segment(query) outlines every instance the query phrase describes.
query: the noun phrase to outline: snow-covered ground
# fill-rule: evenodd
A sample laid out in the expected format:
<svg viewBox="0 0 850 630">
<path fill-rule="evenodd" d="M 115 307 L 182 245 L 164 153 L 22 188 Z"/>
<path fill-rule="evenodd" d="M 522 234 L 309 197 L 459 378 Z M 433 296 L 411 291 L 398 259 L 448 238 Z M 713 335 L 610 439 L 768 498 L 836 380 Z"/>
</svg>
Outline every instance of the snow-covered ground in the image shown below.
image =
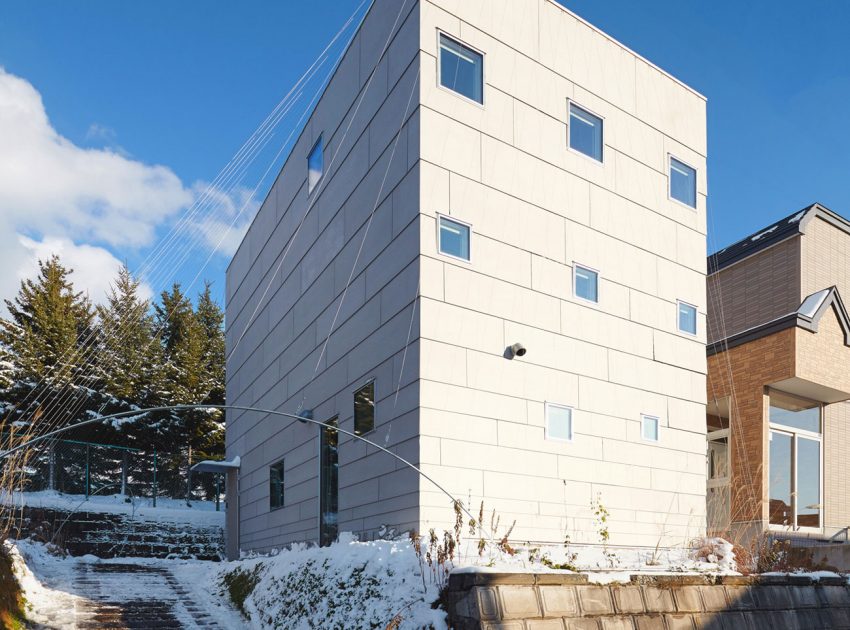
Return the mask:
<svg viewBox="0 0 850 630">
<path fill-rule="evenodd" d="M 193 501 L 189 507 L 185 501 L 158 497 L 155 508 L 151 499 L 140 497 L 126 497 L 120 494 L 108 495 L 92 495 L 88 499 L 83 495 L 74 495 L 64 494 L 54 491 L 40 491 L 38 492 L 3 492 L 0 496 L 0 503 L 17 507 L 25 506 L 77 512 L 116 513 L 130 515 L 140 520 L 155 522 L 182 522 L 205 526 L 224 525 L 225 516 L 223 503 L 219 512 L 215 511 L 215 503 L 211 501 Z"/>
<path fill-rule="evenodd" d="M 568 564 L 598 582 L 626 581 L 635 573 L 733 573 L 735 568 L 731 545 L 718 539 L 705 539 L 693 548 L 654 550 L 587 546 L 510 549 L 491 542 L 479 553 L 477 540 L 464 540 L 445 563 L 436 563 L 436 548 L 423 539 L 418 549 L 408 538 L 359 542 L 350 534 L 343 534 L 337 543 L 325 548 L 303 545 L 264 556 L 249 556 L 237 561 L 221 563 L 176 560 L 71 558 L 49 553 L 47 546 L 29 541 L 9 542 L 34 622 L 71 630 L 107 605 L 115 609 L 144 602 L 164 603 L 173 619 L 187 629 L 201 626 L 226 628 L 287 629 L 386 627 L 393 620 L 399 630 L 446 629 L 446 613 L 432 607 L 450 572 L 571 572 L 560 567 Z M 245 598 L 241 604 L 247 619 L 231 605 L 231 587 Z"/>
</svg>

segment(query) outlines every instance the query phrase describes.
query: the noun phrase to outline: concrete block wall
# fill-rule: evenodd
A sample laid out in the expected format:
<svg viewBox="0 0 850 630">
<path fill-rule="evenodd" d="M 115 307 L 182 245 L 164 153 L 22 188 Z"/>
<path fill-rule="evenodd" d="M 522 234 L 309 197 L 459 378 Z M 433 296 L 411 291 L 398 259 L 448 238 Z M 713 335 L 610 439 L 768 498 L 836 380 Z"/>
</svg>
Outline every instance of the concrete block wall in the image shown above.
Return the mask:
<svg viewBox="0 0 850 630">
<path fill-rule="evenodd" d="M 587 576 L 575 574 L 463 574 L 451 576 L 447 596 L 450 626 L 459 630 L 724 630 L 787 628 L 806 630 L 850 628 L 850 589 L 845 578 L 829 578 L 816 582 L 807 577 L 782 576 L 759 578 L 733 577 L 716 578 L 696 576 L 666 577 L 633 576 L 630 583 L 606 585 L 588 584 Z"/>
<path fill-rule="evenodd" d="M 515 538 L 559 543 L 567 534 L 574 540 L 597 541 L 589 506 L 598 494 L 611 512 L 609 527 L 613 539 L 622 544 L 666 544 L 699 534 L 705 528 L 705 245 L 705 99 L 549 0 L 423 0 L 420 29 L 422 81 L 420 181 L 421 214 L 420 449 L 423 468 L 477 510 L 480 501 L 501 514 L 503 524 L 516 520 Z M 484 106 L 469 102 L 437 85 L 438 32 L 445 33 L 484 53 Z M 567 148 L 568 99 L 604 117 L 604 159 L 602 165 Z M 468 264 L 437 254 L 437 214 L 449 215 L 472 225 L 472 259 Z M 698 202 L 695 210 L 668 198 L 668 159 L 671 154 L 698 168 Z M 545 403 L 573 406 L 574 442 L 567 444 L 544 439 Z M 422 485 L 422 529 L 448 527 L 453 518 L 445 497 Z M 575 262 L 600 270 L 599 303 L 592 305 L 573 297 L 572 275 Z M 698 333 L 695 338 L 677 330 L 677 299 L 698 305 Z M 661 418 L 661 442 L 644 442 L 639 434 L 642 413 Z M 505 360 L 504 349 L 516 341 L 529 348 L 523 359 Z"/>
<path fill-rule="evenodd" d="M 232 261 L 227 273 L 227 402 L 294 413 L 302 406 L 313 411 L 317 421 L 337 416 L 340 428 L 353 431 L 353 393 L 371 378 L 376 382 L 376 430 L 367 437 L 417 463 L 418 459 L 417 369 L 418 361 L 418 318 L 412 317 L 418 279 L 419 100 L 418 1 L 378 0 L 367 15 Z M 268 550 L 294 541 L 318 540 L 319 432 L 317 426 L 251 413 L 231 413 L 227 425 L 227 456 L 242 458 L 237 492 L 232 487 L 231 505 L 238 501 L 238 541 L 240 549 Z M 385 523 L 402 529 L 418 524 L 418 480 L 386 455 L 340 435 L 339 464 L 339 530 L 371 533 Z M 285 497 L 282 509 L 269 509 L 269 465 L 284 459 Z M 312 194 L 307 191 L 307 155 L 321 136 L 324 144 L 324 174 Z"/>
</svg>

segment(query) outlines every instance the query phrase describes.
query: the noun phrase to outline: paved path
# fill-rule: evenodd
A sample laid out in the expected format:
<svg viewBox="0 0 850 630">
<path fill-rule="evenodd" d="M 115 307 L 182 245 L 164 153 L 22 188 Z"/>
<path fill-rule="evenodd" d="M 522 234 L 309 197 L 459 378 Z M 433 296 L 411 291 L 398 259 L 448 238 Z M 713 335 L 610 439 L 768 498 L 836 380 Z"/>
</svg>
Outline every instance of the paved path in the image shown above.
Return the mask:
<svg viewBox="0 0 850 630">
<path fill-rule="evenodd" d="M 49 604 L 49 609 L 39 610 L 40 624 L 35 628 L 71 630 L 112 629 L 116 630 L 135 629 L 188 629 L 225 630 L 211 618 L 166 567 L 127 563 L 98 563 L 76 562 L 72 572 L 53 585 L 55 597 Z"/>
</svg>

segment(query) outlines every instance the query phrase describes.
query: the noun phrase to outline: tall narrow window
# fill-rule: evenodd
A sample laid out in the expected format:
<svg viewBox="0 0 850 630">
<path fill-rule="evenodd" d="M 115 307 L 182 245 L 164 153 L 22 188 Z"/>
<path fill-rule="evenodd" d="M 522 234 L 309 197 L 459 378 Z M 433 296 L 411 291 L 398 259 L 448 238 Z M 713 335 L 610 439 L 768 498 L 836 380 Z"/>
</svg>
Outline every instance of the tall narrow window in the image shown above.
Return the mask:
<svg viewBox="0 0 850 630">
<path fill-rule="evenodd" d="M 696 170 L 671 156 L 669 176 L 670 180 L 670 197 L 693 208 L 696 208 Z"/>
<path fill-rule="evenodd" d="M 580 265 L 574 264 L 574 293 L 576 297 L 596 303 L 598 302 L 598 272 L 586 267 Z"/>
<path fill-rule="evenodd" d="M 479 104 L 483 104 L 483 56 L 470 48 L 442 34 L 440 34 L 440 84 L 445 87 Z"/>
<path fill-rule="evenodd" d="M 822 404 L 773 390 L 770 394 L 769 498 L 769 521 L 771 525 L 795 529 L 803 527 L 817 529 L 822 527 L 821 469 L 822 465 Z"/>
<path fill-rule="evenodd" d="M 545 407 L 546 419 L 546 431 L 545 435 L 546 439 L 564 441 L 572 441 L 573 437 L 572 409 L 568 407 L 551 403 L 547 403 Z"/>
<path fill-rule="evenodd" d="M 641 419 L 641 434 L 643 439 L 647 441 L 651 441 L 655 442 L 659 441 L 660 435 L 660 422 L 659 418 L 653 416 L 643 415 Z"/>
<path fill-rule="evenodd" d="M 693 335 L 697 335 L 697 310 L 695 306 L 679 301 L 678 304 L 678 329 L 683 332 Z"/>
<path fill-rule="evenodd" d="M 338 433 L 336 429 L 338 418 L 334 417 L 326 423 L 332 427 L 320 426 L 320 542 L 321 546 L 327 546 L 333 543 L 338 535 L 338 510 L 339 488 L 338 461 Z"/>
<path fill-rule="evenodd" d="M 323 158 L 323 137 L 320 136 L 310 153 L 308 159 L 308 194 L 312 192 L 322 176 L 324 167 Z"/>
<path fill-rule="evenodd" d="M 470 261 L 470 226 L 447 218 L 443 216 L 439 216 L 439 249 L 440 253 L 467 261 Z"/>
<path fill-rule="evenodd" d="M 358 435 L 362 435 L 373 430 L 375 425 L 375 382 L 371 381 L 354 393 L 354 432 Z"/>
<path fill-rule="evenodd" d="M 569 114 L 568 137 L 569 147 L 596 160 L 601 162 L 603 158 L 603 120 L 581 107 L 571 102 Z"/>
<path fill-rule="evenodd" d="M 284 506 L 284 461 L 282 460 L 269 467 L 269 482 L 270 504 L 270 509 L 274 510 Z"/>
</svg>

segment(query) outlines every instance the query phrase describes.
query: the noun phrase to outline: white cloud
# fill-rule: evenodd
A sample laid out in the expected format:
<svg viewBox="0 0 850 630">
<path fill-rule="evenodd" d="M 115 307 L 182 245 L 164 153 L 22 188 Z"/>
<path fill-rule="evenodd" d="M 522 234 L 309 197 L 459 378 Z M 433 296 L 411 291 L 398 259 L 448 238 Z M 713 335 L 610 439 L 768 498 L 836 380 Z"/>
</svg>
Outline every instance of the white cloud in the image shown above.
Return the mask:
<svg viewBox="0 0 850 630">
<path fill-rule="evenodd" d="M 200 181 L 195 187 L 195 193 L 199 199 L 203 199 L 203 211 L 198 213 L 200 217 L 193 222 L 193 227 L 202 237 L 207 247 L 229 258 L 235 253 L 260 205 L 253 190 L 241 186 L 228 193 Z"/>
<path fill-rule="evenodd" d="M 38 259 L 58 252 L 67 266 L 75 268 L 74 280 L 78 289 L 87 290 L 95 302 L 101 299 L 120 262 L 114 253 L 129 249 L 136 251 L 154 244 L 158 228 L 169 223 L 203 193 L 203 186 L 186 187 L 170 168 L 142 163 L 116 148 L 82 148 L 61 135 L 51 125 L 39 92 L 27 81 L 0 68 L 0 270 L 0 298 L 11 298 L 18 289 L 20 278 L 32 274 Z M 218 252 L 226 256 L 235 250 L 257 207 L 246 190 L 239 190 L 234 196 L 219 190 L 212 195 L 213 203 L 191 220 L 186 247 L 199 247 L 199 264 L 206 259 L 206 252 L 222 244 Z M 92 123 L 86 139 L 110 143 L 115 137 L 114 130 Z M 240 217 L 239 211 L 246 201 L 248 206 Z"/>
</svg>

